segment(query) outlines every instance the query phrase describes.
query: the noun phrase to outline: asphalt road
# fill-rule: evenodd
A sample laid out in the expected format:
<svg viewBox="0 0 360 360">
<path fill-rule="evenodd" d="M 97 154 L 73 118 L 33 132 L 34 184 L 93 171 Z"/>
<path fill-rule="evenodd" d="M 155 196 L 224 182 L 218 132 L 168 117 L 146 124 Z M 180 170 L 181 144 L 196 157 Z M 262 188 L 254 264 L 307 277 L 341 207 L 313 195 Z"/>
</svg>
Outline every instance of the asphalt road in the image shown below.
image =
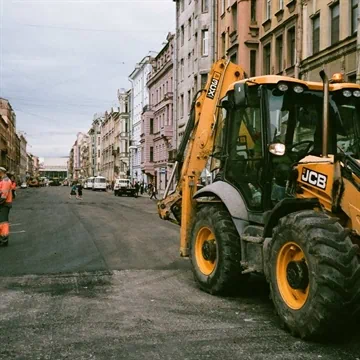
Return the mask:
<svg viewBox="0 0 360 360">
<path fill-rule="evenodd" d="M 307 343 L 293 337 L 279 328 L 278 322 L 268 297 L 268 288 L 261 278 L 254 278 L 240 296 L 235 298 L 213 297 L 197 289 L 192 277 L 188 261 L 178 258 L 178 226 L 159 220 L 154 202 L 147 197 L 137 198 L 116 198 L 110 193 L 84 192 L 84 200 L 68 199 L 69 188 L 49 188 L 19 190 L 11 215 L 11 235 L 9 247 L 0 249 L 0 359 L 175 359 L 239 359 L 243 360 L 278 359 L 317 359 L 360 360 L 359 332 L 345 342 L 326 344 Z"/>
</svg>

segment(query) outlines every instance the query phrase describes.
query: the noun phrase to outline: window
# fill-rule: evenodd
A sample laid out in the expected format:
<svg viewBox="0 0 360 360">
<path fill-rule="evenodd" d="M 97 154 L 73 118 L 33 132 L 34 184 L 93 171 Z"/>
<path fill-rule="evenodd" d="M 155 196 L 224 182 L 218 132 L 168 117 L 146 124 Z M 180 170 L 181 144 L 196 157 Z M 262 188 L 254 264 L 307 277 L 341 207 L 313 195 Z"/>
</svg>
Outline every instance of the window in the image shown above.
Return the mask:
<svg viewBox="0 0 360 360">
<path fill-rule="evenodd" d="M 189 18 L 188 23 L 188 38 L 190 41 L 191 37 L 192 23 L 192 22 L 191 18 Z"/>
<path fill-rule="evenodd" d="M 182 25 L 181 28 L 181 34 L 180 36 L 181 46 L 185 45 L 184 44 L 184 25 Z"/>
<path fill-rule="evenodd" d="M 313 50 L 313 54 L 319 52 L 320 48 L 320 15 L 315 16 L 312 21 L 313 29 Z"/>
<path fill-rule="evenodd" d="M 194 44 L 195 52 L 195 58 L 197 58 L 198 54 L 198 34 L 196 31 L 194 35 L 195 37 L 195 46 Z"/>
<path fill-rule="evenodd" d="M 265 46 L 264 46 L 263 50 L 264 54 L 264 74 L 270 74 L 271 72 L 271 45 L 270 43 Z"/>
<path fill-rule="evenodd" d="M 257 89 L 253 87 L 249 87 L 248 96 L 249 105 L 238 109 L 232 112 L 229 119 L 224 118 L 228 128 L 228 156 L 225 167 L 225 177 L 230 180 L 237 188 L 241 189 L 246 201 L 251 209 L 261 209 L 262 203 L 262 185 L 261 181 L 265 176 L 260 176 L 259 169 L 264 166 L 263 149 L 262 122 L 260 108 L 260 100 L 258 96 Z"/>
<path fill-rule="evenodd" d="M 237 31 L 237 25 L 238 21 L 237 16 L 237 2 L 234 2 L 236 3 L 232 6 L 231 10 L 232 16 L 232 27 L 233 31 Z"/>
<path fill-rule="evenodd" d="M 153 134 L 154 132 L 154 119 L 152 118 L 150 118 L 150 134 Z"/>
<path fill-rule="evenodd" d="M 99 159 L 101 155 L 100 154 L 100 150 L 98 150 L 98 157 Z"/>
<path fill-rule="evenodd" d="M 202 33 L 202 56 L 208 56 L 209 52 L 208 35 L 208 30 L 203 30 Z"/>
<path fill-rule="evenodd" d="M 354 74 L 349 74 L 347 77 L 347 82 L 354 83 L 356 83 L 356 73 L 352 73 Z"/>
<path fill-rule="evenodd" d="M 256 76 L 256 50 L 250 50 L 250 77 L 252 77 Z"/>
<path fill-rule="evenodd" d="M 277 71 L 278 73 L 282 71 L 283 69 L 283 38 L 284 37 L 280 36 L 276 38 L 276 49 L 277 67 Z"/>
<path fill-rule="evenodd" d="M 226 32 L 222 33 L 221 38 L 222 56 L 224 56 L 226 55 L 226 33 L 224 33 Z"/>
<path fill-rule="evenodd" d="M 278 0 L 279 2 L 279 10 L 283 10 L 284 8 L 284 0 Z"/>
<path fill-rule="evenodd" d="M 295 65 L 296 57 L 295 37 L 295 28 L 292 28 L 288 30 L 288 46 L 289 62 L 290 66 L 294 66 Z"/>
<path fill-rule="evenodd" d="M 251 22 L 252 24 L 256 23 L 256 0 L 251 0 Z"/>
<path fill-rule="evenodd" d="M 358 15 L 358 0 L 352 0 L 351 15 L 351 34 L 354 34 L 356 31 L 357 33 Z"/>
<path fill-rule="evenodd" d="M 180 117 L 183 117 L 184 115 L 184 96 L 182 93 L 180 96 Z"/>
<path fill-rule="evenodd" d="M 230 60 L 232 63 L 236 64 L 237 62 L 237 53 L 235 53 L 231 55 Z"/>
<path fill-rule="evenodd" d="M 187 104 L 188 106 L 187 111 L 188 109 L 188 113 L 190 113 L 191 105 L 191 90 L 188 90 L 188 104 Z"/>
<path fill-rule="evenodd" d="M 202 12 L 208 12 L 209 10 L 209 0 L 202 0 Z"/>
<path fill-rule="evenodd" d="M 340 18 L 339 9 L 339 4 L 337 4 L 332 7 L 331 8 L 331 46 L 339 41 L 339 16 Z"/>
<path fill-rule="evenodd" d="M 150 148 L 150 153 L 149 151 L 150 155 L 150 162 L 153 162 L 154 160 L 154 151 L 152 145 Z"/>
<path fill-rule="evenodd" d="M 184 59 L 181 59 L 180 64 L 180 80 L 184 80 Z"/>
<path fill-rule="evenodd" d="M 191 55 L 189 52 L 188 57 L 188 75 L 190 75 L 191 69 Z"/>
<path fill-rule="evenodd" d="M 204 89 L 205 88 L 208 76 L 207 74 L 201 74 L 201 89 Z"/>
<path fill-rule="evenodd" d="M 221 15 L 225 13 L 225 0 L 221 0 Z"/>
<path fill-rule="evenodd" d="M 183 12 L 184 11 L 185 3 L 184 5 L 184 0 L 180 0 L 180 11 Z"/>
<path fill-rule="evenodd" d="M 198 79 L 196 74 L 194 77 L 194 95 L 197 91 L 197 85 Z"/>
<path fill-rule="evenodd" d="M 271 0 L 266 0 L 266 20 L 272 19 L 271 18 Z"/>
</svg>

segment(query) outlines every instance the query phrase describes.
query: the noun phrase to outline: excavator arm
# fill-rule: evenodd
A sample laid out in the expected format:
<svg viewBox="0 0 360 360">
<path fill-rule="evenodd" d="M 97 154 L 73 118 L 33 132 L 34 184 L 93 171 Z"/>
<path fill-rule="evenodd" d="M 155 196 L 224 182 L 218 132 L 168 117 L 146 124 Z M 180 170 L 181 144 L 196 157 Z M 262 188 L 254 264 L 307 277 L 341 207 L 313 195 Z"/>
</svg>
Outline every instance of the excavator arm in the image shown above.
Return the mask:
<svg viewBox="0 0 360 360">
<path fill-rule="evenodd" d="M 158 202 L 158 209 L 159 215 L 162 219 L 172 221 L 181 225 L 180 242 L 180 254 L 185 257 L 188 256 L 188 233 L 191 225 L 191 221 L 195 208 L 196 202 L 193 198 L 196 191 L 196 186 L 201 173 L 204 169 L 212 152 L 215 138 L 220 99 L 224 97 L 231 83 L 238 81 L 244 78 L 244 71 L 240 66 L 236 65 L 225 59 L 221 59 L 214 64 L 209 74 L 207 83 L 204 89 L 199 91 L 194 98 L 185 132 L 179 147 L 174 168 L 164 195 L 163 199 Z M 176 174 L 179 174 L 176 189 L 169 195 L 169 189 Z"/>
</svg>

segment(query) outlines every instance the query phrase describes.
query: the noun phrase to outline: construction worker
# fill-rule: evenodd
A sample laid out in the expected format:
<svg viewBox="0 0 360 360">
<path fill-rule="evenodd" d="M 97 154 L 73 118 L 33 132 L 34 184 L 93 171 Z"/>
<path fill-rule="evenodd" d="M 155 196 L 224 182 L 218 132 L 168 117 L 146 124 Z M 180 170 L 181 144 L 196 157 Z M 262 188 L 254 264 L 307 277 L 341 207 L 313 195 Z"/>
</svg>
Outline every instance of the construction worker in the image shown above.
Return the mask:
<svg viewBox="0 0 360 360">
<path fill-rule="evenodd" d="M 0 246 L 8 246 L 9 230 L 9 215 L 10 209 L 12 205 L 12 182 L 8 177 L 6 173 L 6 169 L 0 166 L 0 180 L 1 178 L 0 185 Z"/>
</svg>

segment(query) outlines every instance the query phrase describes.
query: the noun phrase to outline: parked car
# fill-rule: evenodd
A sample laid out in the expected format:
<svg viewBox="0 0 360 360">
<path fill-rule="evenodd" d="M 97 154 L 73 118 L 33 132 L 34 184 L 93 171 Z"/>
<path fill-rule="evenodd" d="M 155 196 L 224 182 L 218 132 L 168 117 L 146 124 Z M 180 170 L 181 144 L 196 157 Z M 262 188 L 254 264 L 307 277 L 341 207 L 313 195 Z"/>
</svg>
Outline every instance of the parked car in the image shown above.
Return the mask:
<svg viewBox="0 0 360 360">
<path fill-rule="evenodd" d="M 132 185 L 130 180 L 128 179 L 117 179 L 115 180 L 114 189 L 114 195 L 116 196 L 129 195 L 127 196 L 137 197 L 136 191 L 134 186 Z"/>
</svg>

